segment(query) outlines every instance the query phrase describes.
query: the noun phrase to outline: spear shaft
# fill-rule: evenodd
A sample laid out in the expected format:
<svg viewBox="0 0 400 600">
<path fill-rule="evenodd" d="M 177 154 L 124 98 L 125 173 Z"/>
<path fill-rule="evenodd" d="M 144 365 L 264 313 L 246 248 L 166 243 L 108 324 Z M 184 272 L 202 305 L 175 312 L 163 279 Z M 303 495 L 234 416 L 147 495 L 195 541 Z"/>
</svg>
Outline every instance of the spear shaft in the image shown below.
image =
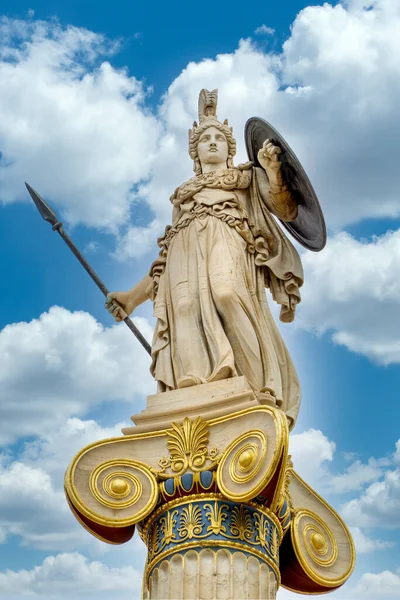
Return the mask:
<svg viewBox="0 0 400 600">
<path fill-rule="evenodd" d="M 106 297 L 110 292 L 80 252 L 70 238 L 65 232 L 62 227 L 63 223 L 59 221 L 55 212 L 40 196 L 29 184 L 25 183 L 26 186 L 35 204 L 44 220 L 45 220 L 51 224 L 53 231 L 57 231 L 61 237 L 102 292 Z M 136 326 L 131 319 L 127 316 L 124 320 L 125 323 L 136 337 L 147 352 L 151 355 L 151 347 L 150 345 Z"/>
</svg>

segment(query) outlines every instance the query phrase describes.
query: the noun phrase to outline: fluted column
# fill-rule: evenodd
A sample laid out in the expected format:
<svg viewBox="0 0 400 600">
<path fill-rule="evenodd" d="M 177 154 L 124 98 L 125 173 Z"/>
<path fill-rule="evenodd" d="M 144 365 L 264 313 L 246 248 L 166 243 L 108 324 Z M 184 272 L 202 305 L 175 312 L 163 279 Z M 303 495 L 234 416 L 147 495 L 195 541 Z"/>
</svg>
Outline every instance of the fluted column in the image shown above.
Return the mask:
<svg viewBox="0 0 400 600">
<path fill-rule="evenodd" d="M 199 552 L 192 550 L 182 553 L 175 554 L 170 558 L 164 559 L 157 567 L 153 569 L 149 578 L 149 588 L 144 595 L 145 600 L 271 600 L 276 599 L 277 585 L 276 575 L 269 566 L 259 559 L 239 551 L 230 552 L 226 549 L 204 549 Z"/>
</svg>

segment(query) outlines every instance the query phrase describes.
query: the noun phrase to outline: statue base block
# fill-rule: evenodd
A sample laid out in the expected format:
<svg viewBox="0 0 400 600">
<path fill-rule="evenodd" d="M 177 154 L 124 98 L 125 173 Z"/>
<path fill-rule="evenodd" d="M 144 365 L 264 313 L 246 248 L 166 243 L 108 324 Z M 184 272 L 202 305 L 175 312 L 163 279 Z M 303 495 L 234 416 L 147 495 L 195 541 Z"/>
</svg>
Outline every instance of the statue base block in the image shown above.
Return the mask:
<svg viewBox="0 0 400 600">
<path fill-rule="evenodd" d="M 131 417 L 136 426 L 122 429 L 123 434 L 128 435 L 170 427 L 172 421 L 180 420 L 186 417 L 195 417 L 200 416 L 205 419 L 210 419 L 239 411 L 252 406 L 258 406 L 260 402 L 244 377 L 237 377 L 152 395 L 147 397 L 147 407 L 142 412 Z"/>
</svg>

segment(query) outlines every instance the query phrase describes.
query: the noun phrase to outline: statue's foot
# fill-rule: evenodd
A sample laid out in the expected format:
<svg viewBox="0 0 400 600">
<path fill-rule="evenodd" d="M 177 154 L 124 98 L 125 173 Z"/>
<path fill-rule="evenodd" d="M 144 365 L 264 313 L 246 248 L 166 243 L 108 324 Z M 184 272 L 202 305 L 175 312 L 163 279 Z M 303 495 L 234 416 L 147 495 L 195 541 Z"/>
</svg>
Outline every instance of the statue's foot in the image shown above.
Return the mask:
<svg viewBox="0 0 400 600">
<path fill-rule="evenodd" d="M 177 385 L 178 389 L 180 389 L 190 387 L 197 385 L 199 385 L 204 382 L 199 378 L 195 376 L 191 375 L 186 375 L 178 379 Z"/>
<path fill-rule="evenodd" d="M 275 395 L 273 391 L 267 388 L 264 388 L 257 393 L 257 396 L 261 405 L 276 406 L 277 406 L 277 403 Z"/>
<path fill-rule="evenodd" d="M 229 365 L 225 365 L 220 368 L 220 369 L 213 373 L 207 381 L 209 383 L 235 377 L 237 374 L 235 370 Z"/>
</svg>

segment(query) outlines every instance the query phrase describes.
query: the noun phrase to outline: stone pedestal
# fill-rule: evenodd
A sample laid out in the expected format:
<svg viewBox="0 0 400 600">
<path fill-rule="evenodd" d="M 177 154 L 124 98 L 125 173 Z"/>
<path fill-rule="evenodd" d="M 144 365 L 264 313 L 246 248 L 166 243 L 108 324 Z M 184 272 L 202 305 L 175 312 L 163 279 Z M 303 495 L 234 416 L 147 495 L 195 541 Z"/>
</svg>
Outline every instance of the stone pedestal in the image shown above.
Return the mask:
<svg viewBox="0 0 400 600">
<path fill-rule="evenodd" d="M 244 379 L 240 377 L 148 397 L 147 409 L 132 418 L 136 426 L 124 429 L 124 436 L 95 443 L 83 449 L 73 460 L 66 473 L 65 484 L 67 498 L 74 514 L 84 527 L 94 535 L 109 543 L 124 543 L 132 537 L 135 525 L 148 549 L 143 586 L 143 598 L 151 600 L 227 599 L 275 599 L 279 584 L 301 593 L 324 593 L 336 589 L 346 581 L 354 567 L 354 549 L 349 533 L 339 517 L 295 472 L 288 453 L 288 429 L 285 415 L 277 407 L 261 404 Z"/>
</svg>

